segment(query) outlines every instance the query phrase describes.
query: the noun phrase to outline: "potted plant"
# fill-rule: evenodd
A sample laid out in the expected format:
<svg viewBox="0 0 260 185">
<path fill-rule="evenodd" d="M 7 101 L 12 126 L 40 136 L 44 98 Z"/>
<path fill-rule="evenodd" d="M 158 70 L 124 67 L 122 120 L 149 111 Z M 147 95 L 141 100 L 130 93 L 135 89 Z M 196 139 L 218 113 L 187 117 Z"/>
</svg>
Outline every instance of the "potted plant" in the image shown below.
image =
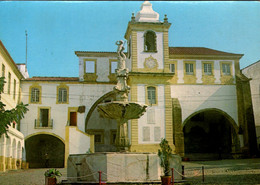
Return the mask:
<svg viewBox="0 0 260 185">
<path fill-rule="evenodd" d="M 45 185 L 56 185 L 57 183 L 57 177 L 60 177 L 62 175 L 58 170 L 54 169 L 50 169 L 46 171 L 44 175 L 45 175 Z"/>
<path fill-rule="evenodd" d="M 158 155 L 160 159 L 160 164 L 161 166 L 164 170 L 164 176 L 161 176 L 162 185 L 169 185 L 171 183 L 170 166 L 170 159 L 172 154 L 172 150 L 167 140 L 164 138 L 163 140 L 162 138 L 160 145 L 160 149 L 158 151 Z"/>
</svg>

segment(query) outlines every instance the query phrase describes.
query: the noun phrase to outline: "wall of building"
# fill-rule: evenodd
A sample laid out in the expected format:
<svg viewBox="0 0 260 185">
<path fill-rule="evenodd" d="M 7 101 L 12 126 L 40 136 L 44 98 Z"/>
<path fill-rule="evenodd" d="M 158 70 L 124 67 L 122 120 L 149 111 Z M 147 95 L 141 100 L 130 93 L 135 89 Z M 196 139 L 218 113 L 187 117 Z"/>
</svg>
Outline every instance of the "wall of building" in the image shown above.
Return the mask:
<svg viewBox="0 0 260 185">
<path fill-rule="evenodd" d="M 144 34 L 145 32 L 138 31 L 137 34 L 137 41 L 138 39 L 137 46 L 137 58 L 138 64 L 137 62 L 137 67 L 142 69 L 143 67 L 144 69 L 144 63 L 145 59 L 151 56 L 157 60 L 158 65 L 158 69 L 163 69 L 164 65 L 163 52 L 163 33 L 161 32 L 155 32 L 157 37 L 156 38 L 157 52 L 155 53 L 148 52 L 144 52 Z"/>
<path fill-rule="evenodd" d="M 219 109 L 225 112 L 232 117 L 234 121 L 238 124 L 237 110 L 237 106 L 236 85 L 171 85 L 171 98 L 178 98 L 181 105 L 182 111 L 182 119 L 183 121 L 187 118 L 192 114 L 200 110 L 212 108 Z"/>
<path fill-rule="evenodd" d="M 20 99 L 20 79 L 22 78 L 22 74 L 20 73 L 13 60 L 8 52 L 0 40 L 0 76 L 5 78 L 6 83 L 5 83 L 3 92 L 1 92 L 1 99 L 0 97 L 1 102 L 5 104 L 5 110 L 9 110 L 15 108 Z M 14 121 L 8 128 L 7 134 L 9 137 L 4 134 L 0 136 L 0 171 L 13 170 L 20 169 L 22 166 L 22 158 L 24 146 L 24 136 L 21 132 L 17 130 L 18 126 Z M 11 78 L 9 79 L 9 73 Z M 8 90 L 8 86 L 9 88 L 11 90 Z"/>
<path fill-rule="evenodd" d="M 256 133 L 258 142 L 258 149 L 260 149 L 260 110 L 260 72 L 259 74 L 260 68 L 260 63 L 259 61 L 243 69 L 242 72 L 245 76 L 251 79 L 250 82 L 251 93 L 253 106 L 254 116 L 256 129 Z"/>
</svg>

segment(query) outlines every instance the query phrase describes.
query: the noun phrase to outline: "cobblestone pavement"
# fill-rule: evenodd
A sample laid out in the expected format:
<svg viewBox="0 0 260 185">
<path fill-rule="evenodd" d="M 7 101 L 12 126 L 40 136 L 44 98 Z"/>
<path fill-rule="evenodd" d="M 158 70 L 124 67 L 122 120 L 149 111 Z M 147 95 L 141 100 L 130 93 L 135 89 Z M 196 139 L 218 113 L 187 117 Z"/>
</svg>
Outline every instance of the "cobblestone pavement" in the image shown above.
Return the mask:
<svg viewBox="0 0 260 185">
<path fill-rule="evenodd" d="M 22 170 L 24 169 L 18 170 L 13 170 L 5 172 L 1 172 L 0 175 L 0 185 L 44 185 L 45 183 L 45 179 L 44 172 L 47 171 L 47 167 L 46 169 L 32 169 Z M 58 168 L 58 169 L 62 174 L 62 178 L 57 181 L 60 182 L 61 180 L 66 178 L 67 174 L 67 169 L 65 168 Z"/>
<path fill-rule="evenodd" d="M 184 168 L 185 176 L 187 176 L 185 184 L 212 184 L 212 185 L 216 184 L 227 185 L 225 184 L 234 185 L 244 184 L 243 185 L 249 184 L 260 185 L 260 157 L 255 159 L 238 159 L 228 160 L 206 161 L 199 161 L 183 162 Z M 204 166 L 204 170 L 205 174 L 204 183 L 202 180 L 202 166 Z"/>
<path fill-rule="evenodd" d="M 260 158 L 255 159 L 245 159 L 229 160 L 207 161 L 199 161 L 183 162 L 185 169 L 185 173 L 186 179 L 184 184 L 188 185 L 199 184 L 220 184 L 227 185 L 225 184 L 233 185 L 240 184 L 244 185 L 249 184 L 260 185 Z M 0 185 L 44 185 L 45 180 L 44 173 L 47 169 L 29 169 L 27 170 L 21 170 L 4 172 L 0 173 Z M 62 172 L 62 177 L 59 182 L 67 177 L 67 171 L 65 167 L 61 169 L 57 169 Z M 202 181 L 201 170 L 204 165 L 205 173 L 205 179 L 203 183 Z"/>
</svg>

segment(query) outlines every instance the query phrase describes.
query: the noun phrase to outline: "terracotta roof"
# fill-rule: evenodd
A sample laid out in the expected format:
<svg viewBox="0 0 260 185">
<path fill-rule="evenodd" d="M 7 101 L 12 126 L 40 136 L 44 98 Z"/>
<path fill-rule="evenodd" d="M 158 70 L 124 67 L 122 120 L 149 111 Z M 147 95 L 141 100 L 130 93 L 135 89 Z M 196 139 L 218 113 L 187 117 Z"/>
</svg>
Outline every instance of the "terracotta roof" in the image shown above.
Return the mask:
<svg viewBox="0 0 260 185">
<path fill-rule="evenodd" d="M 232 55 L 239 56 L 243 56 L 242 54 L 238 54 L 230 53 L 225 52 L 216 50 L 203 47 L 169 47 L 169 54 L 172 55 L 217 55 L 228 56 Z"/>
<path fill-rule="evenodd" d="M 24 81 L 79 81 L 79 78 L 77 77 L 39 77 L 35 76 L 35 77 L 24 79 Z"/>
</svg>

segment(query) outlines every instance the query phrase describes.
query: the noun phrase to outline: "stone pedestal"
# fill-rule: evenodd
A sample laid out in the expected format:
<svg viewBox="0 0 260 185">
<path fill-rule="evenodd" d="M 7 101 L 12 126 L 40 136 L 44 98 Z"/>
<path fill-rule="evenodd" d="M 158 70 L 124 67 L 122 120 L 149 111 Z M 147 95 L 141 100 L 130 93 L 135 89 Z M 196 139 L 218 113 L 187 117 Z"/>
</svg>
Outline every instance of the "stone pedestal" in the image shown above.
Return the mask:
<svg viewBox="0 0 260 185">
<path fill-rule="evenodd" d="M 99 176 L 98 171 L 101 171 L 102 181 L 109 182 L 117 183 L 122 182 L 153 182 L 160 181 L 160 176 L 163 175 L 163 170 L 160 166 L 158 154 L 144 153 L 97 153 L 93 154 L 80 154 L 70 155 L 68 159 L 67 170 L 68 181 L 73 182 L 78 182 L 82 181 L 87 182 L 99 182 Z M 173 168 L 181 172 L 181 158 L 177 155 L 173 155 L 170 165 Z M 173 173 L 176 180 L 181 179 L 178 173 Z"/>
</svg>

